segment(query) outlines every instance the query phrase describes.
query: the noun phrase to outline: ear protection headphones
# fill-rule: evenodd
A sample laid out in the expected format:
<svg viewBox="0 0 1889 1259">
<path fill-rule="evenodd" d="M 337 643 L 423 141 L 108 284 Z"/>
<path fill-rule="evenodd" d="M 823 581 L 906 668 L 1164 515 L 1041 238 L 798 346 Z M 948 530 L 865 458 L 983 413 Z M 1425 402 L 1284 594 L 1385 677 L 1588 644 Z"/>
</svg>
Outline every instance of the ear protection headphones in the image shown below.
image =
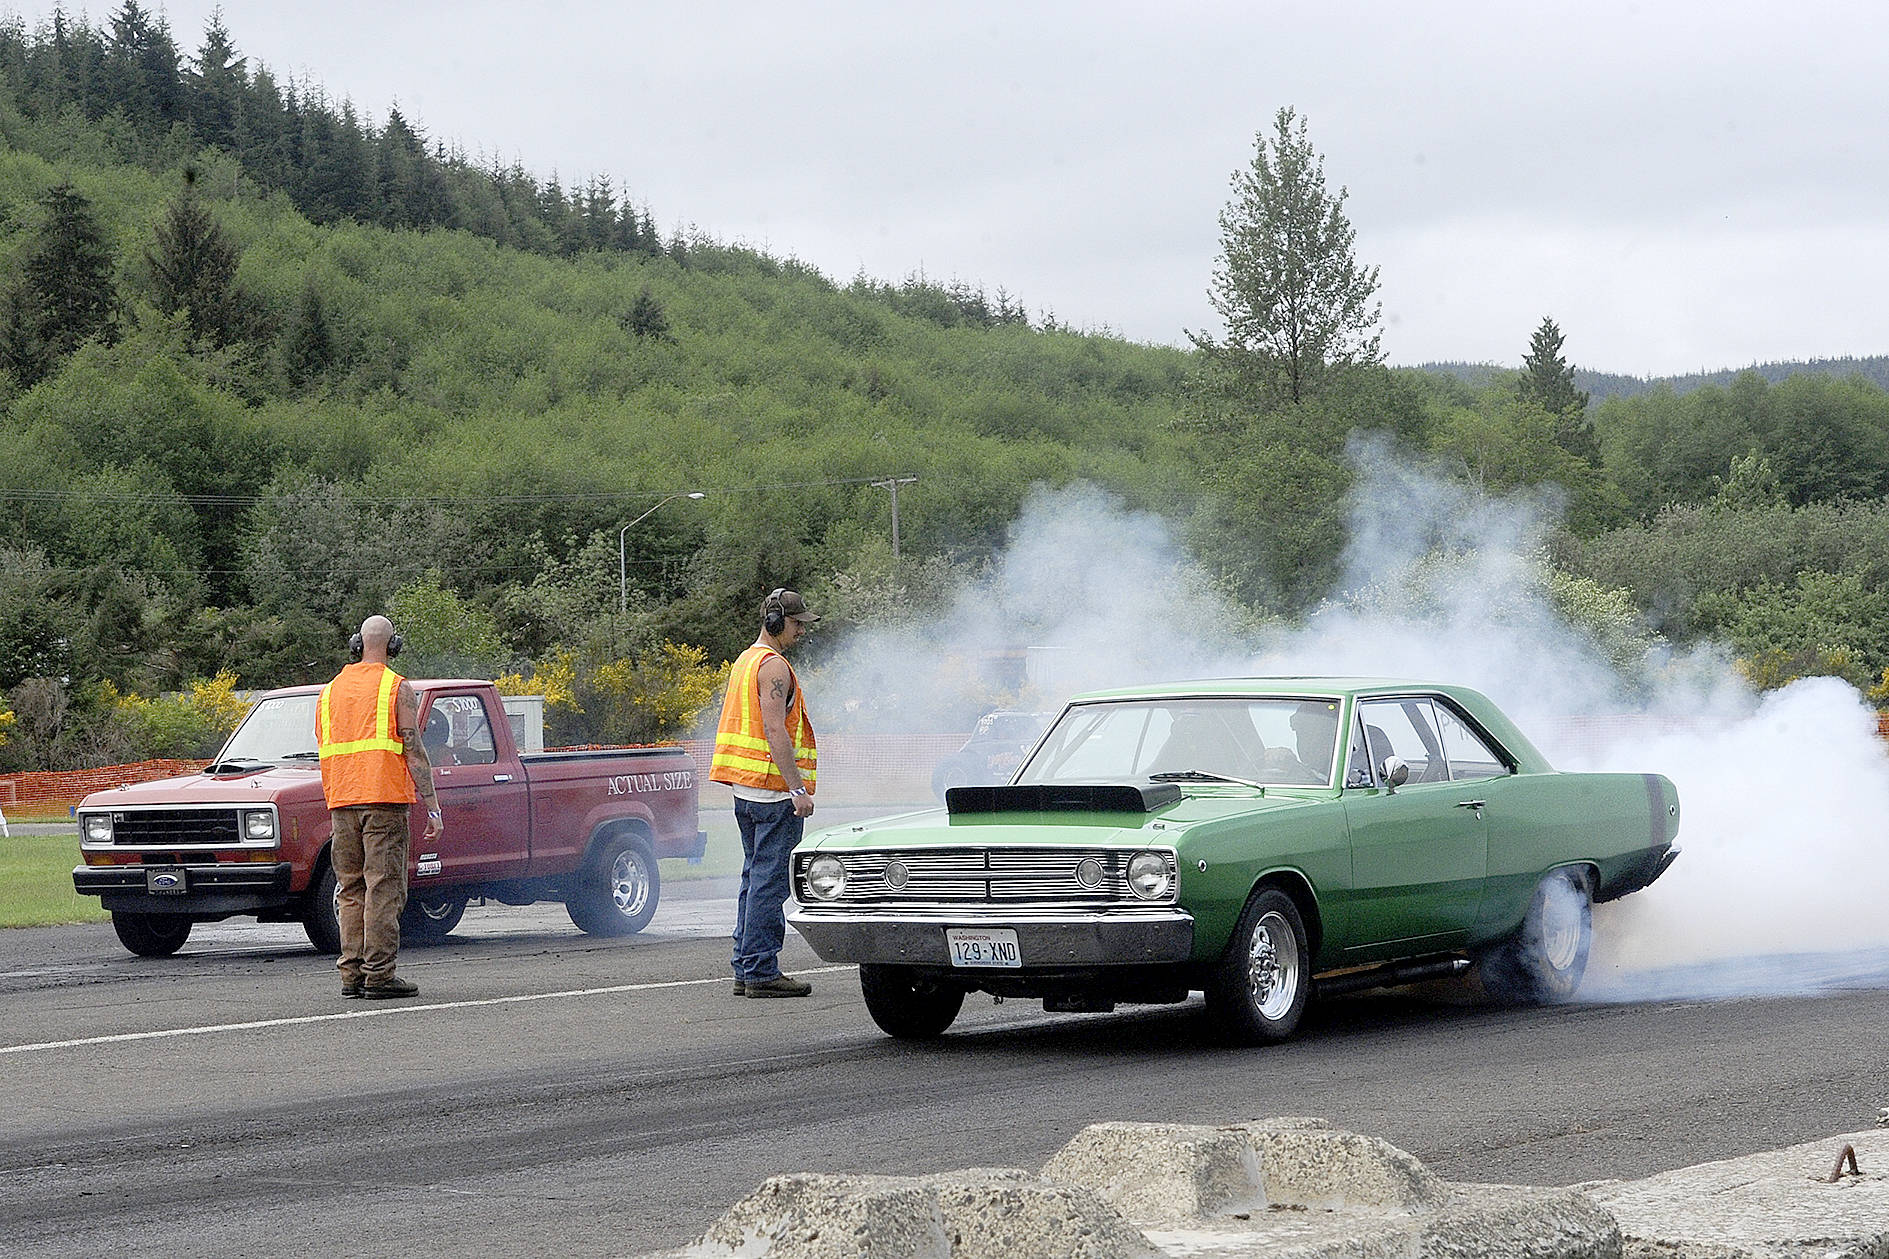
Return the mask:
<svg viewBox="0 0 1889 1259">
<path fill-rule="evenodd" d="M 776 588 L 764 599 L 764 630 L 771 635 L 778 635 L 784 628 L 787 619 L 782 604 L 782 598 L 786 588 Z"/>
<path fill-rule="evenodd" d="M 362 635 L 357 631 L 349 638 L 349 647 L 352 659 L 360 660 L 364 651 L 364 643 Z M 386 654 L 389 659 L 396 657 L 404 645 L 404 640 L 402 635 L 396 631 L 388 641 Z"/>
</svg>

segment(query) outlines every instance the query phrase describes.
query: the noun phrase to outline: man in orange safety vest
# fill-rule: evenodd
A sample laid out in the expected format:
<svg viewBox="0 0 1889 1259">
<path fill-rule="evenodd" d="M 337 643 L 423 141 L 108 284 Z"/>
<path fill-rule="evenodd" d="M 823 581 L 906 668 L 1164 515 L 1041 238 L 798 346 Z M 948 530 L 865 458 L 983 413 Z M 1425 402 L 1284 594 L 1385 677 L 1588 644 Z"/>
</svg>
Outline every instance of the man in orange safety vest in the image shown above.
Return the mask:
<svg viewBox="0 0 1889 1259">
<path fill-rule="evenodd" d="M 784 655 L 818 619 L 799 593 L 780 587 L 763 599 L 760 636 L 733 664 L 719 724 L 709 778 L 733 788 L 735 814 L 744 852 L 733 938 L 734 994 L 752 998 L 806 996 L 812 985 L 781 973 L 777 959 L 785 939 L 784 903 L 789 891 L 789 858 L 804 833 L 804 819 L 812 814 L 817 771 L 815 739 L 802 688 Z"/>
<path fill-rule="evenodd" d="M 406 903 L 411 804 L 416 793 L 427 802 L 426 840 L 434 840 L 443 832 L 443 817 L 418 728 L 418 700 L 411 686 L 387 665 L 402 643 L 387 617 L 369 616 L 349 644 L 359 661 L 346 667 L 321 691 L 317 709 L 317 741 L 323 790 L 332 821 L 331 861 L 336 880 L 341 949 L 339 960 L 343 998 L 398 998 L 416 995 L 419 986 L 395 975 L 401 915 Z"/>
</svg>

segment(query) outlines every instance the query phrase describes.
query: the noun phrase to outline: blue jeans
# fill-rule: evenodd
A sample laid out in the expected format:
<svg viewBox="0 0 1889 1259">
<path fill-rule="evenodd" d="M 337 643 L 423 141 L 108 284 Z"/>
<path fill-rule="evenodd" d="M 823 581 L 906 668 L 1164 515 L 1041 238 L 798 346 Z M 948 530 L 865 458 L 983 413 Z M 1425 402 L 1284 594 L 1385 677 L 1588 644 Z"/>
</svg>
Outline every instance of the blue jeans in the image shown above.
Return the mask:
<svg viewBox="0 0 1889 1259">
<path fill-rule="evenodd" d="M 777 958 L 785 939 L 784 902 L 790 891 L 789 856 L 804 834 L 804 820 L 795 814 L 792 801 L 762 803 L 736 798 L 734 808 L 744 853 L 733 936 L 733 971 L 737 980 L 763 982 L 781 976 Z"/>
</svg>

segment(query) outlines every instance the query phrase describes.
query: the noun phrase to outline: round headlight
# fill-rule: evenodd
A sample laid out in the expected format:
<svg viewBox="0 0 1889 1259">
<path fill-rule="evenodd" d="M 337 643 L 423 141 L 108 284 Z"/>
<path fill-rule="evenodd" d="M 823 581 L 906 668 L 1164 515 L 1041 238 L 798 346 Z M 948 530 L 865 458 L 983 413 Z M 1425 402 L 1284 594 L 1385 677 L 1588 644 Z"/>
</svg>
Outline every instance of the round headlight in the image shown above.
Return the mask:
<svg viewBox="0 0 1889 1259">
<path fill-rule="evenodd" d="M 88 842 L 99 843 L 110 843 L 113 834 L 112 821 L 109 814 L 87 814 L 84 820 L 85 837 Z"/>
<path fill-rule="evenodd" d="M 246 836 L 249 840 L 256 841 L 272 839 L 275 834 L 274 817 L 267 811 L 249 811 L 244 816 L 244 827 Z"/>
<path fill-rule="evenodd" d="M 1165 854 L 1150 852 L 1141 852 L 1131 858 L 1127 870 L 1129 886 L 1139 898 L 1151 900 L 1157 899 L 1167 894 L 1171 883 Z"/>
<path fill-rule="evenodd" d="M 1101 886 L 1104 878 L 1104 870 L 1101 862 L 1093 857 L 1080 860 L 1075 871 L 1075 878 L 1078 885 L 1086 889 L 1093 889 Z"/>
<path fill-rule="evenodd" d="M 846 883 L 846 870 L 839 858 L 829 854 L 822 854 L 814 857 L 809 863 L 806 870 L 806 881 L 810 894 L 821 900 L 831 900 L 841 895 Z"/>
<path fill-rule="evenodd" d="M 893 891 L 903 890 L 909 882 L 909 870 L 902 861 L 894 859 L 886 865 L 883 876 L 886 886 Z"/>
</svg>

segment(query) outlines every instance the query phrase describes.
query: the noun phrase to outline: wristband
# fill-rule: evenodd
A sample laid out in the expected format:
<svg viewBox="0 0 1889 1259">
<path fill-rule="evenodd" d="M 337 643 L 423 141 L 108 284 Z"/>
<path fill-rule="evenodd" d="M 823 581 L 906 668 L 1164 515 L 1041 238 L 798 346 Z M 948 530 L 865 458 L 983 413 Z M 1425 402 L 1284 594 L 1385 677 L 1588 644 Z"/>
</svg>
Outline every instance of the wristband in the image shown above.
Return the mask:
<svg viewBox="0 0 1889 1259">
<path fill-rule="evenodd" d="M 427 817 L 432 820 L 443 820 L 441 811 L 437 809 L 428 810 Z"/>
<path fill-rule="evenodd" d="M 789 792 L 790 796 L 808 796 L 809 793 L 805 787 L 798 787 L 793 789 Z"/>
</svg>

